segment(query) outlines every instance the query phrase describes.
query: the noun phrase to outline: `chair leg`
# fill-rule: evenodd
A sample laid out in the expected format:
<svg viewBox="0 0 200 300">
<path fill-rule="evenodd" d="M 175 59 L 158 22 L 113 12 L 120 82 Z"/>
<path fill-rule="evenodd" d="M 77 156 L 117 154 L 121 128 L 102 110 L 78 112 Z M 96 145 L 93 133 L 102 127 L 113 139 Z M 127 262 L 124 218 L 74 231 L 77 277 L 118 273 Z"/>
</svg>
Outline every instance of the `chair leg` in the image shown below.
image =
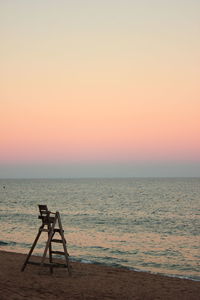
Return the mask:
<svg viewBox="0 0 200 300">
<path fill-rule="evenodd" d="M 23 265 L 21 269 L 22 273 L 23 272 L 25 268 L 32 253 L 34 249 L 41 234 L 43 226 L 42 228 L 40 228 L 38 233 L 32 246 Z"/>
</svg>

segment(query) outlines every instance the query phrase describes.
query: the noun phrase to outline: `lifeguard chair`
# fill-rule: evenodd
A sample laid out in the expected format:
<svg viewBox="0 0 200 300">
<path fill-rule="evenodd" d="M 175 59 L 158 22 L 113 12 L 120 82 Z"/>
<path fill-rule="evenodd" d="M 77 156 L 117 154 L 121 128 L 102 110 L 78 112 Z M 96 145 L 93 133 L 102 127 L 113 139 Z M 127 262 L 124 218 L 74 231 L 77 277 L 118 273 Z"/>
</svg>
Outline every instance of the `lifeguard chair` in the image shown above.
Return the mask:
<svg viewBox="0 0 200 300">
<path fill-rule="evenodd" d="M 64 229 L 63 231 L 60 215 L 58 211 L 54 213 L 48 210 L 47 206 L 45 205 L 38 205 L 40 215 L 37 217 L 42 220 L 42 224 L 39 228 L 38 233 L 27 256 L 25 261 L 21 269 L 22 272 L 25 269 L 27 264 L 46 266 L 50 268 L 50 272 L 53 273 L 53 268 L 56 267 L 63 267 L 68 269 L 69 275 L 71 275 L 71 268 L 69 262 L 69 255 L 67 249 L 67 245 L 66 240 L 64 236 Z M 48 238 L 46 244 L 42 258 L 40 262 L 31 261 L 29 260 L 36 245 L 42 232 L 46 232 L 48 234 Z M 54 263 L 52 254 L 60 255 L 64 256 L 66 262 L 62 263 Z M 63 251 L 56 251 L 52 250 L 52 243 L 61 243 L 63 247 Z M 49 263 L 45 263 L 46 255 L 47 257 L 47 252 L 49 252 Z M 59 234 L 59 238 L 54 238 L 54 234 Z"/>
</svg>

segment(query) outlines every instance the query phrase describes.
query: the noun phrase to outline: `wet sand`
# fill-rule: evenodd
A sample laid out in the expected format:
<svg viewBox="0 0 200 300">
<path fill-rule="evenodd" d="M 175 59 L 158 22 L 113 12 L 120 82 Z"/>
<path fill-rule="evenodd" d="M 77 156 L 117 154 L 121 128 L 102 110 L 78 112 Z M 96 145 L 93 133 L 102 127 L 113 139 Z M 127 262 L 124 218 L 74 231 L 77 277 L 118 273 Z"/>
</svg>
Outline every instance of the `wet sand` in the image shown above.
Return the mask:
<svg viewBox="0 0 200 300">
<path fill-rule="evenodd" d="M 26 256 L 22 254 L 0 251 L 0 300 L 43 299 L 84 299 L 121 299 L 179 299 L 184 300 L 200 299 L 200 282 L 189 280 L 169 277 L 141 272 L 136 272 L 124 269 L 115 268 L 91 264 L 71 263 L 72 267 L 72 276 L 70 277 L 66 269 L 54 269 L 54 273 L 50 275 L 49 268 L 31 265 L 28 264 L 24 272 L 20 271 Z"/>
</svg>

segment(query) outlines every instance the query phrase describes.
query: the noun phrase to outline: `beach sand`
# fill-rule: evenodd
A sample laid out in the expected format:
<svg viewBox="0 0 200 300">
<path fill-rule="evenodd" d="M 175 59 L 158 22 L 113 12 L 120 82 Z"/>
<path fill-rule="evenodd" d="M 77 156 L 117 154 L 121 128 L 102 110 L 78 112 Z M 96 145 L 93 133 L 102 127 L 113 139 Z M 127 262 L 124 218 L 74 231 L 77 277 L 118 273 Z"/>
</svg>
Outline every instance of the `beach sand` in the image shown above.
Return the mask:
<svg viewBox="0 0 200 300">
<path fill-rule="evenodd" d="M 185 299 L 189 300 L 194 299 L 200 299 L 200 282 L 151 274 L 143 272 L 137 272 L 124 269 L 110 267 L 91 264 L 71 263 L 72 267 L 72 276 L 70 277 L 66 269 L 54 268 L 54 273 L 50 275 L 49 268 L 31 265 L 28 264 L 24 272 L 20 271 L 26 256 L 22 254 L 0 251 L 0 300 L 41 299 L 100 299 L 156 299 Z"/>
</svg>

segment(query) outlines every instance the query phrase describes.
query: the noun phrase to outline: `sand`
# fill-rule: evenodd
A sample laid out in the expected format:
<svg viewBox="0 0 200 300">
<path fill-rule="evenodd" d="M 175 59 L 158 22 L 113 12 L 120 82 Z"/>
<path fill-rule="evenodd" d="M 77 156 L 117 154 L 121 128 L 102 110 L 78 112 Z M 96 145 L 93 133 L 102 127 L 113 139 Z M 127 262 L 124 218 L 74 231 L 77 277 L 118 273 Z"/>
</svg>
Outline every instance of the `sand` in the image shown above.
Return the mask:
<svg viewBox="0 0 200 300">
<path fill-rule="evenodd" d="M 71 263 L 72 267 L 72 276 L 70 277 L 66 269 L 55 269 L 54 273 L 50 275 L 49 268 L 31 265 L 28 264 L 24 272 L 20 271 L 26 256 L 22 254 L 0 251 L 0 300 L 43 299 L 101 299 L 168 299 L 185 299 L 189 300 L 194 299 L 200 299 L 200 282 L 185 279 L 173 278 L 141 272 L 136 272 L 124 269 L 115 268 L 91 264 Z"/>
</svg>

